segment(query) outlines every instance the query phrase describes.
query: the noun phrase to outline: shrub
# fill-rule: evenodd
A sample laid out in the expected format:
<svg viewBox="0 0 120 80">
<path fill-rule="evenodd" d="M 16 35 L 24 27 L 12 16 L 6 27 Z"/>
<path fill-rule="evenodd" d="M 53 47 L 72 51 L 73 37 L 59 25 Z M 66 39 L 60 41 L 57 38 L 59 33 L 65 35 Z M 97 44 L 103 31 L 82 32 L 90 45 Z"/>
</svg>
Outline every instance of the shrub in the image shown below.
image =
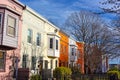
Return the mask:
<svg viewBox="0 0 120 80">
<path fill-rule="evenodd" d="M 79 74 L 77 75 L 81 74 L 81 73 L 80 69 L 76 66 L 75 66 L 71 68 L 73 74 Z"/>
<path fill-rule="evenodd" d="M 40 75 L 36 74 L 37 75 L 32 75 L 30 78 L 30 80 L 42 80 L 42 77 Z"/>
<path fill-rule="evenodd" d="M 111 69 L 107 72 L 109 76 L 110 75 L 117 75 L 118 79 L 120 79 L 120 72 L 117 68 L 113 68 Z"/>
<path fill-rule="evenodd" d="M 110 71 L 118 71 L 120 70 L 116 67 L 114 67 L 109 70 Z"/>
<path fill-rule="evenodd" d="M 61 80 L 70 80 L 70 77 L 72 72 L 70 68 L 62 67 L 59 67 L 55 68 L 55 69 L 53 73 L 54 77 L 58 80 L 58 79 Z"/>
</svg>

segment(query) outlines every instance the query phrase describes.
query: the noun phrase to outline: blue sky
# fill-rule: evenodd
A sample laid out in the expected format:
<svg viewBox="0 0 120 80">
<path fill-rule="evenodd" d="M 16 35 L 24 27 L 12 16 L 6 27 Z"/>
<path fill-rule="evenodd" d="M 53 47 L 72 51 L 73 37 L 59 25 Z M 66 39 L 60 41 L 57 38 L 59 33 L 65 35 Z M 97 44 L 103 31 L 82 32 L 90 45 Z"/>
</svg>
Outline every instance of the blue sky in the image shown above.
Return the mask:
<svg viewBox="0 0 120 80">
<path fill-rule="evenodd" d="M 95 12 L 99 12 L 103 11 L 99 8 L 100 6 L 99 2 L 103 0 L 21 0 L 19 1 L 26 5 L 30 7 L 40 14 L 44 17 L 53 22 L 59 26 L 61 26 L 64 22 L 67 17 L 72 13 L 76 11 L 85 10 Z M 114 18 L 114 15 L 112 14 L 104 14 L 100 16 L 104 17 L 104 19 L 109 20 L 112 18 Z"/>
</svg>

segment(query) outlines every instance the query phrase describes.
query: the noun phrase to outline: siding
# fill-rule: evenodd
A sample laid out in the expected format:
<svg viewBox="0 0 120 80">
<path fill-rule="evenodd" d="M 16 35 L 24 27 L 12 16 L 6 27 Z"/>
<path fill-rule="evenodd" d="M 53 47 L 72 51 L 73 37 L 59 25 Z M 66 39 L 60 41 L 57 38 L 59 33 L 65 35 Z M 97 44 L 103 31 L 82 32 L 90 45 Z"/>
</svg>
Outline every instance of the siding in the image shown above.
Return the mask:
<svg viewBox="0 0 120 80">
<path fill-rule="evenodd" d="M 19 20 L 18 22 L 19 19 L 18 16 L 6 10 L 5 13 L 4 24 L 3 37 L 3 45 L 11 47 L 13 47 L 17 48 L 18 44 L 18 30 L 19 32 L 18 27 L 19 27 L 18 24 Z M 15 35 L 16 33 L 15 37 L 12 37 L 8 36 L 6 32 L 7 32 L 7 21 L 8 15 L 12 16 L 16 18 L 16 30 Z"/>
</svg>

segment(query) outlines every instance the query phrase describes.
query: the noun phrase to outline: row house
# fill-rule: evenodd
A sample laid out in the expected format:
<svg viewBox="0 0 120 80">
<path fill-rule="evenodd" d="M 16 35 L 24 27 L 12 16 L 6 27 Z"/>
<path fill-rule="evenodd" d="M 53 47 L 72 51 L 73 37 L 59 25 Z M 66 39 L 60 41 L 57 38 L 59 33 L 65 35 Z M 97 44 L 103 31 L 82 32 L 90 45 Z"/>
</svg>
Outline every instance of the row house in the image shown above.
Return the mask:
<svg viewBox="0 0 120 80">
<path fill-rule="evenodd" d="M 22 17 L 24 5 L 19 2 L 15 0 L 0 0 L 0 80 L 5 80 L 5 78 L 3 79 L 1 78 L 6 76 L 10 75 L 9 76 L 13 74 L 15 70 L 15 66 L 16 66 L 16 70 L 19 65 L 20 55 L 21 37 L 22 21 Z"/>
<path fill-rule="evenodd" d="M 22 35 L 21 46 L 21 58 L 20 63 L 21 61 L 21 67 L 24 68 L 29 68 L 31 72 L 31 73 L 36 74 L 34 73 L 39 73 L 40 69 L 45 70 L 52 70 L 56 68 L 57 66 L 58 68 L 58 63 L 59 51 L 60 53 L 59 49 L 60 41 L 59 42 L 60 37 L 58 31 L 59 33 L 59 28 L 58 28 L 52 24 L 47 20 L 30 8 L 28 7 L 27 6 L 23 12 L 23 24 L 22 33 L 21 37 Z"/>
<path fill-rule="evenodd" d="M 84 42 L 76 42 L 77 46 L 77 64 L 82 74 L 84 74 Z"/>
<path fill-rule="evenodd" d="M 69 66 L 72 67 L 76 66 L 77 58 L 77 47 L 76 40 L 72 39 L 74 38 L 69 38 Z"/>
<path fill-rule="evenodd" d="M 74 39 L 70 37 L 67 33 L 62 30 L 59 31 L 60 39 L 60 52 L 59 63 L 59 67 L 63 66 L 64 67 L 68 67 L 72 68 L 75 67 L 80 68 L 78 69 L 82 72 L 80 73 L 84 73 L 84 43 L 82 42 L 78 42 Z"/>
<path fill-rule="evenodd" d="M 69 38 L 69 67 L 74 68 L 72 67 L 77 67 L 81 72 L 82 73 L 84 74 L 84 43 L 82 42 L 78 42 L 72 38 Z"/>
<path fill-rule="evenodd" d="M 1 75 L 0 80 L 3 77 L 7 76 L 11 76 L 11 78 L 13 74 L 17 74 L 18 70 L 18 68 L 22 68 L 29 69 L 30 73 L 35 74 L 40 73 L 44 74 L 41 72 L 44 71 L 45 78 L 49 76 L 45 75 L 48 74 L 49 71 L 51 75 L 49 77 L 53 77 L 52 73 L 55 68 L 60 66 L 69 67 L 73 67 L 77 65 L 84 74 L 83 67 L 84 69 L 83 63 L 84 65 L 84 60 L 82 56 L 84 55 L 83 52 L 84 54 L 83 50 L 84 44 L 75 41 L 74 39 L 70 38 L 68 34 L 61 30 L 39 14 L 30 8 L 26 6 L 23 5 L 23 4 L 16 0 L 0 0 L 0 77 Z"/>
<path fill-rule="evenodd" d="M 59 32 L 60 38 L 60 51 L 59 64 L 60 68 L 61 66 L 68 67 L 69 57 L 69 35 L 64 32 L 65 31 L 60 30 Z"/>
</svg>

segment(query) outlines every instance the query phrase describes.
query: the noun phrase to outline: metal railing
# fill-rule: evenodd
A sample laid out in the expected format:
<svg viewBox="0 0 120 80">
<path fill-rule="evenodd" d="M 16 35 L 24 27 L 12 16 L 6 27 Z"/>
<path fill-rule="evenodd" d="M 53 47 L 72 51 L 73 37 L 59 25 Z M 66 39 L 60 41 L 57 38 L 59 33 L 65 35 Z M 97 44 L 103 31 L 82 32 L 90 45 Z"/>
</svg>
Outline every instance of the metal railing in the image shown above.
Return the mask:
<svg viewBox="0 0 120 80">
<path fill-rule="evenodd" d="M 82 75 L 84 74 L 78 74 L 80 75 L 73 74 L 72 77 L 73 80 L 110 80 L 108 75 L 106 74 L 86 74 Z"/>
</svg>

